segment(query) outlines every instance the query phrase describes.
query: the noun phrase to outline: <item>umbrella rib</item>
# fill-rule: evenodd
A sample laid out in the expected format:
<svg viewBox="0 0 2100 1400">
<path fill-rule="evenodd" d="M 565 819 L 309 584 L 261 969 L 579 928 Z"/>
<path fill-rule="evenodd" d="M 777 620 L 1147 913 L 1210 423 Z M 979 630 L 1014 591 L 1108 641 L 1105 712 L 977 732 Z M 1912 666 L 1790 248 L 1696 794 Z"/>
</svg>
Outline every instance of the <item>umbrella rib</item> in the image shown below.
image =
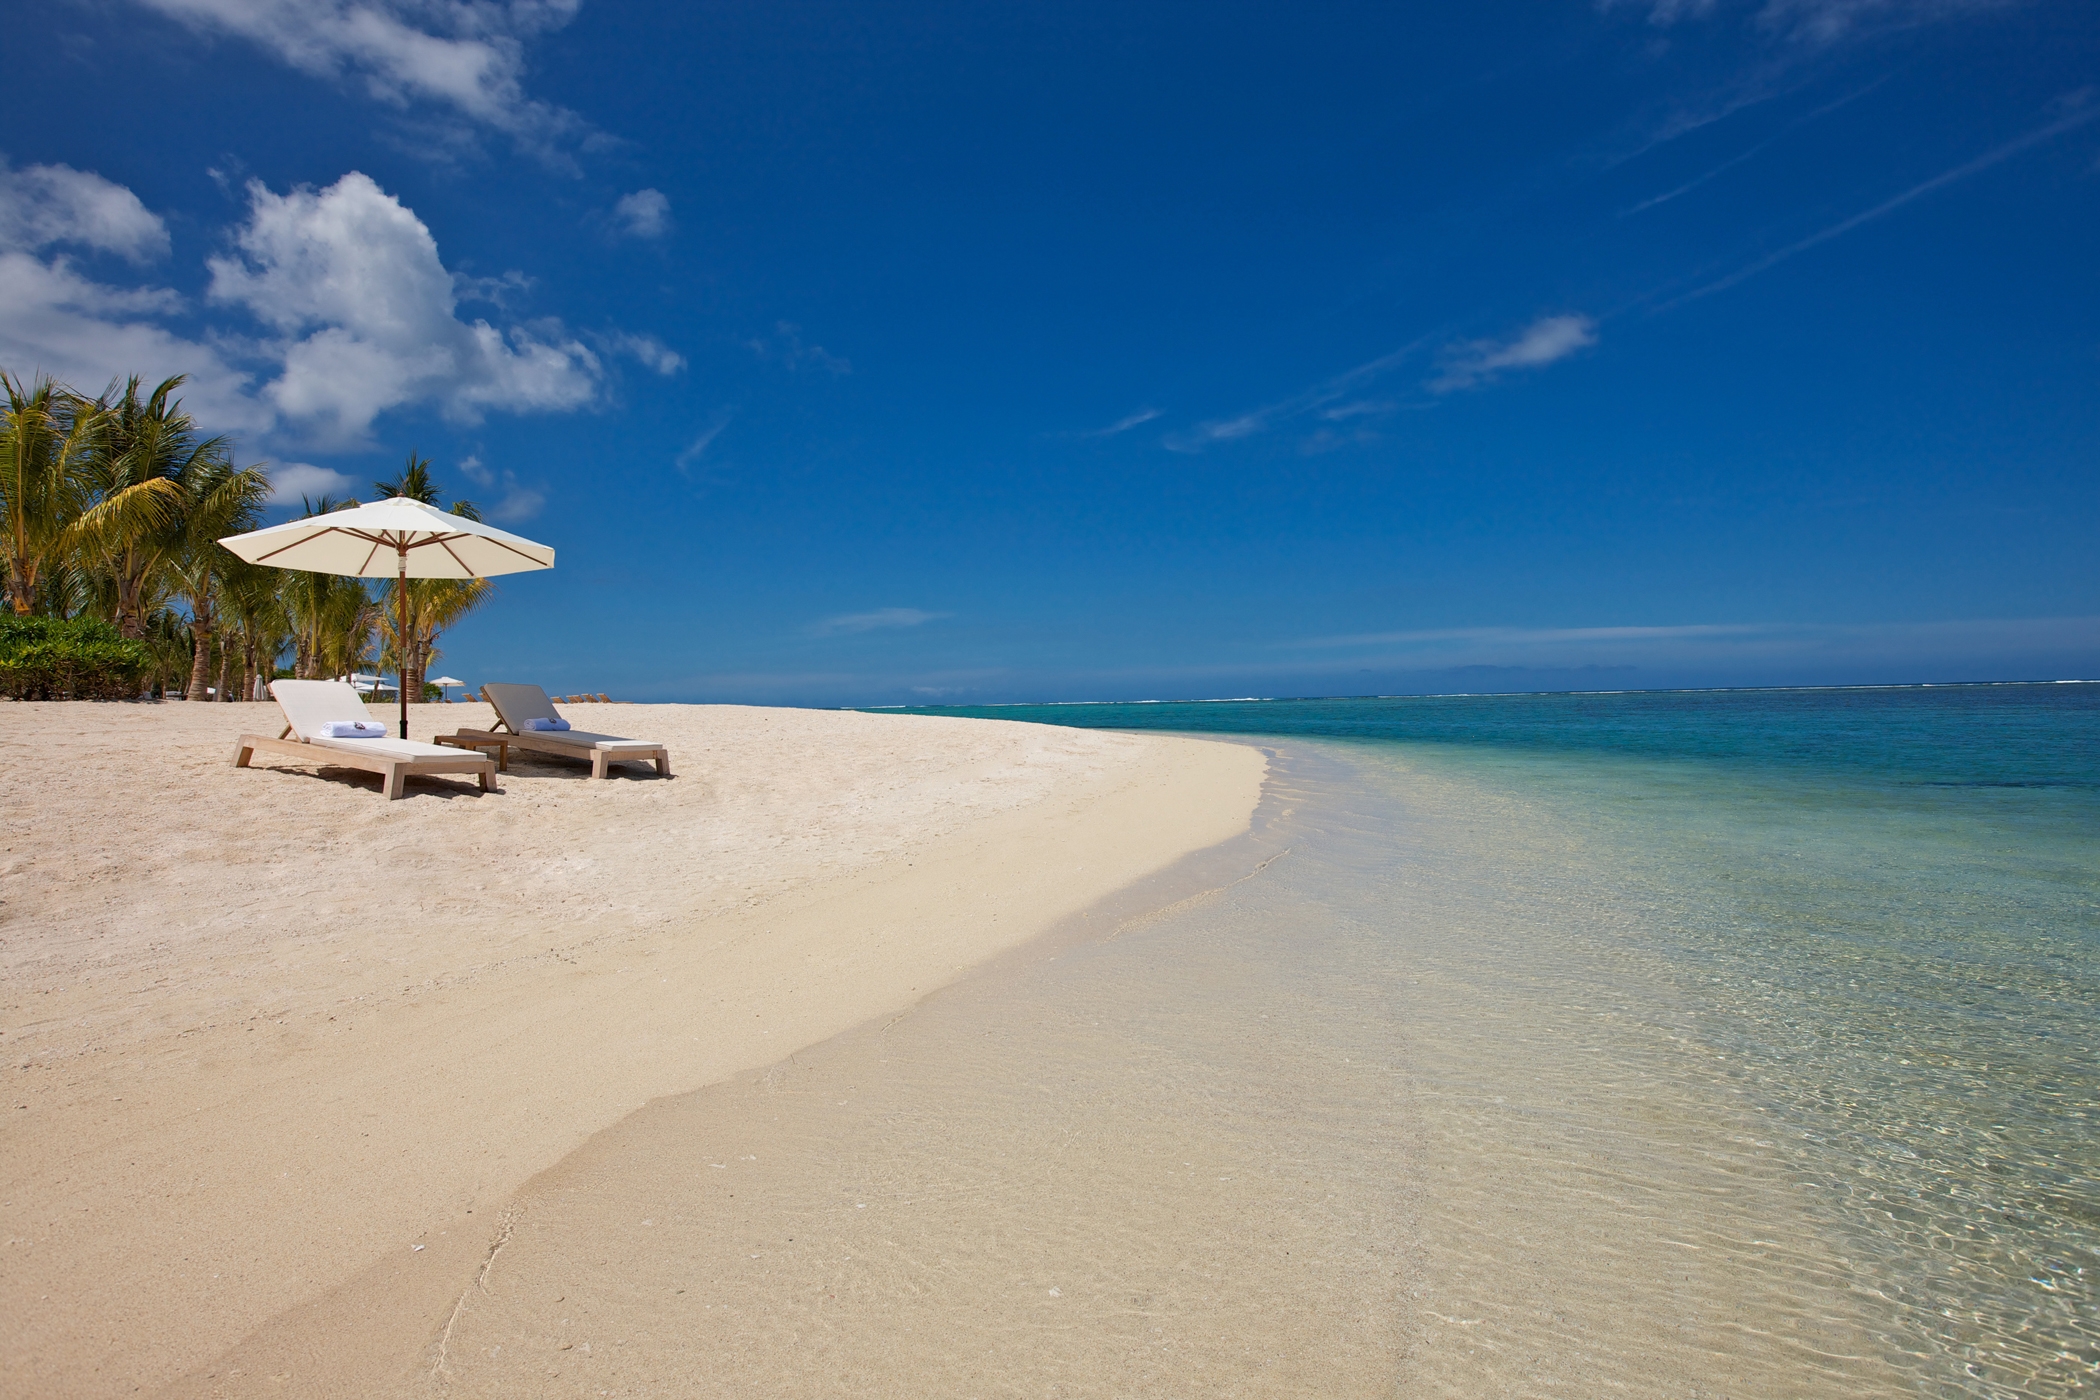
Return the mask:
<svg viewBox="0 0 2100 1400">
<path fill-rule="evenodd" d="M 533 564 L 539 567 L 549 567 L 537 558 L 502 541 L 489 536 L 480 536 L 490 543 L 506 549 Z"/>
<path fill-rule="evenodd" d="M 393 546 L 399 553 L 432 545 L 440 546 L 472 578 L 483 577 L 450 547 L 453 541 L 476 539 L 505 550 L 537 568 L 552 567 L 548 563 L 504 540 L 476 532 L 430 532 L 422 538 L 410 539 L 415 532 L 366 531 L 331 525 L 289 542 L 258 557 L 254 562 L 265 563 L 283 553 L 315 542 L 327 534 L 340 534 L 370 543 L 372 547 L 356 572 L 356 576 L 362 576 L 382 546 Z"/>
<path fill-rule="evenodd" d="M 443 548 L 466 573 L 469 578 L 478 577 L 474 570 L 450 547 L 449 538 L 457 537 L 442 537 L 434 541 Z"/>
<path fill-rule="evenodd" d="M 345 531 L 337 527 L 330 526 L 324 528 L 316 534 L 303 536 L 260 556 L 255 562 L 260 564 L 284 552 L 313 542 L 325 534 L 334 533 L 354 534 L 355 532 Z"/>
</svg>

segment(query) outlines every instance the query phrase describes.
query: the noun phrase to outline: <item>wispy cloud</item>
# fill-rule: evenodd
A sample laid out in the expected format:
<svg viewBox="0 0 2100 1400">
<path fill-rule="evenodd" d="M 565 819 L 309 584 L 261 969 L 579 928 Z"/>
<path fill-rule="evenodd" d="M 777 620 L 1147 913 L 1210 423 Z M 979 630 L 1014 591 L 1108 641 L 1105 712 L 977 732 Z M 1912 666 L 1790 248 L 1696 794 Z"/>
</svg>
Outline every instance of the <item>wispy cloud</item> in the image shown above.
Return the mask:
<svg viewBox="0 0 2100 1400">
<path fill-rule="evenodd" d="M 1320 637 L 1287 642 L 1283 646 L 1299 649 L 1343 649 L 1381 646 L 1488 642 L 1518 645 L 1577 642 L 1682 640 L 1687 638 L 1747 635 L 1773 630 L 1771 624 L 1691 624 L 1668 626 L 1622 626 L 1575 628 L 1535 628 L 1491 627 L 1401 630 Z"/>
<path fill-rule="evenodd" d="M 2023 0 L 1767 0 L 1757 14 L 1758 25 L 1795 42 L 1811 46 L 1825 46 L 1872 33 L 1917 27 L 1989 11 L 2010 8 Z"/>
<path fill-rule="evenodd" d="M 1162 417 L 1161 410 L 1146 406 L 1103 428 L 1079 433 L 1078 437 L 1092 439 L 1105 438 L 1119 435 L 1144 424 Z"/>
<path fill-rule="evenodd" d="M 1166 435 L 1162 444 L 1172 451 L 1195 454 L 1216 445 L 1250 437 L 1284 423 L 1312 415 L 1327 417 L 1351 416 L 1371 411 L 1367 399 L 1336 407 L 1342 401 L 1355 399 L 1368 385 L 1399 366 L 1428 343 L 1429 337 L 1421 337 L 1387 354 L 1350 369 L 1292 397 L 1227 418 L 1203 421 L 1188 429 Z"/>
<path fill-rule="evenodd" d="M 460 470 L 483 491 L 493 490 L 498 493 L 494 502 L 487 507 L 486 513 L 491 519 L 506 523 L 522 522 L 538 514 L 545 504 L 546 497 L 543 491 L 521 481 L 513 470 L 492 468 L 476 454 L 460 460 Z"/>
<path fill-rule="evenodd" d="M 1924 196 L 1989 169 L 2025 151 L 2100 118 L 2100 104 L 2092 103 L 2083 91 L 2066 100 L 2074 107 L 2069 113 L 1969 161 L 1919 183 L 1874 206 L 1764 256 L 1728 274 L 1662 303 L 1654 309 L 1661 312 L 1727 290 L 1789 259 L 1887 215 Z"/>
<path fill-rule="evenodd" d="M 1620 217 L 1629 217 L 1674 200 L 1701 187 L 1722 174 L 1752 159 L 1798 130 L 1870 93 L 1887 81 L 1885 76 L 1868 85 L 1800 116 L 1785 125 L 1780 131 L 1699 175 L 1669 190 L 1641 201 L 1622 211 Z"/>
<path fill-rule="evenodd" d="M 725 411 L 717 416 L 715 420 L 698 435 L 674 460 L 674 466 L 681 472 L 686 472 L 701 459 L 713 442 L 726 428 L 733 417 L 732 413 Z"/>
<path fill-rule="evenodd" d="M 638 333 L 614 331 L 594 337 L 607 353 L 631 357 L 658 374 L 668 377 L 684 369 L 687 363 L 684 357 L 653 335 Z"/>
<path fill-rule="evenodd" d="M 1540 670 L 1631 667 L 1653 676 L 1674 667 L 1734 674 L 1733 684 L 1767 683 L 1812 673 L 1834 680 L 1892 679 L 1883 666 L 1911 667 L 1908 679 L 1926 680 L 2001 661 L 2010 667 L 2088 665 L 2100 658 L 2100 617 L 1842 623 L 1771 622 L 1545 628 L 1504 626 L 1399 630 L 1312 638 L 1278 644 L 1278 650 L 1307 658 L 1278 664 L 1284 671 L 1305 666 L 1427 672 L 1516 667 Z M 2019 675 L 2019 670 L 2000 670 L 2001 679 Z"/>
<path fill-rule="evenodd" d="M 1537 368 L 1549 365 L 1597 343 L 1596 321 L 1584 314 L 1559 314 L 1539 317 L 1515 335 L 1503 340 L 1486 339 L 1460 343 L 1446 348 L 1442 356 L 1444 371 L 1425 386 L 1433 393 L 1449 393 L 1491 383 L 1507 370 Z"/>
<path fill-rule="evenodd" d="M 370 98 L 395 109 L 434 108 L 511 136 L 523 147 L 564 166 L 574 164 L 556 148 L 591 135 L 587 124 L 574 113 L 527 96 L 523 87 L 528 42 L 570 22 L 581 0 L 290 0 L 138 0 L 199 32 L 232 35 L 261 47 L 292 68 L 315 77 L 360 83 Z M 457 130 L 440 134 L 440 141 L 470 139 Z"/>
<path fill-rule="evenodd" d="M 911 628 L 953 615 L 948 613 L 933 612 L 912 608 L 890 607 L 867 612 L 839 615 L 810 624 L 809 632 L 818 637 L 864 633 L 877 630 Z"/>
<path fill-rule="evenodd" d="M 2010 8 L 2023 0 L 1765 0 L 1756 7 L 1754 22 L 1759 28 L 1788 40 L 1810 46 L 1824 46 L 1872 32 L 1920 26 L 1983 11 Z M 1713 18 L 1723 9 L 1717 0 L 1599 0 L 1598 10 L 1608 12 L 1621 9 L 1645 10 L 1648 23 L 1657 28 L 1669 28 L 1682 23 Z M 1739 11 L 1749 6 L 1733 5 L 1728 8 Z"/>
<path fill-rule="evenodd" d="M 727 673 L 666 679 L 663 694 L 792 703 L 842 704 L 1192 698 L 1362 693 L 1371 688 L 1390 694 L 1698 686 L 1872 684 L 2100 675 L 2100 616 L 1833 624 L 1776 623 L 1594 628 L 1472 628 L 1376 633 L 1275 648 L 1259 658 L 1246 654 L 1075 671 L 1065 666 L 1023 666 L 947 671 L 890 671 L 897 654 L 882 650 L 864 665 L 798 673 Z"/>
<path fill-rule="evenodd" d="M 837 375 L 851 374 L 852 366 L 848 359 L 831 353 L 824 346 L 805 344 L 801 337 L 801 326 L 784 320 L 777 322 L 771 335 L 750 339 L 744 343 L 761 359 L 779 363 L 793 371 L 814 367 Z"/>
</svg>

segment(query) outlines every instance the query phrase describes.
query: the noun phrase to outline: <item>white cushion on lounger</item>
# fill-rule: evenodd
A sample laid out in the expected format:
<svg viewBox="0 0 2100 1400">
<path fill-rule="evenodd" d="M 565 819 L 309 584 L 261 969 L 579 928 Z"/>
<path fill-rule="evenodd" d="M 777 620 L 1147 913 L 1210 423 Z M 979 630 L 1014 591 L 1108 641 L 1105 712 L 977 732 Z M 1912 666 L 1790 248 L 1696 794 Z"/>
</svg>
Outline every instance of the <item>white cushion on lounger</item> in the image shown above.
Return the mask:
<svg viewBox="0 0 2100 1400">
<path fill-rule="evenodd" d="M 407 758 L 459 756 L 461 750 L 395 738 L 334 739 L 321 737 L 326 723 L 348 721 L 386 723 L 370 711 L 353 687 L 348 682 L 329 680 L 275 680 L 268 686 L 296 736 L 310 745 Z"/>
<path fill-rule="evenodd" d="M 535 730 L 528 727 L 533 719 L 560 719 L 545 691 L 536 686 L 510 683 L 488 683 L 483 686 L 483 693 L 505 724 L 516 733 L 528 736 L 535 741 L 551 741 L 583 750 L 602 749 L 615 752 L 624 748 L 654 752 L 662 747 L 657 743 L 578 730 Z"/>
</svg>

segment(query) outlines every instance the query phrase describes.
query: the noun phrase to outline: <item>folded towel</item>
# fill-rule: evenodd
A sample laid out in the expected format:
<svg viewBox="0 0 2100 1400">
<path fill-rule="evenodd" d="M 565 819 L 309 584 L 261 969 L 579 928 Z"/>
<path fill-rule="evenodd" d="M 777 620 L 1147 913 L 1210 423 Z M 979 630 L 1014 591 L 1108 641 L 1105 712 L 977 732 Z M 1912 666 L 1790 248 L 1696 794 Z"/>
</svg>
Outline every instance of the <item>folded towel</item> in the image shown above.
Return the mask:
<svg viewBox="0 0 2100 1400">
<path fill-rule="evenodd" d="M 571 729 L 571 723 L 565 719 L 536 717 L 526 720 L 526 728 L 531 731 L 563 731 Z"/>
<path fill-rule="evenodd" d="M 322 724 L 318 737 L 341 738 L 384 738 L 388 731 L 384 723 L 373 721 L 335 721 Z"/>
</svg>

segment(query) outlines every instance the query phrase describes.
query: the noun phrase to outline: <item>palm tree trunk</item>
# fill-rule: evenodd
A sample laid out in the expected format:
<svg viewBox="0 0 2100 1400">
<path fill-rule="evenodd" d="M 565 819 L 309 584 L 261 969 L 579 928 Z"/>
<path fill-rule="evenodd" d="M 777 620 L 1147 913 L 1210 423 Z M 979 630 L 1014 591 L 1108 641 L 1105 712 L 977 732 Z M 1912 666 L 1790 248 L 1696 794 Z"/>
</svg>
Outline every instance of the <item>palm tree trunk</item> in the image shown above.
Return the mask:
<svg viewBox="0 0 2100 1400">
<path fill-rule="evenodd" d="M 243 666 L 238 697 L 242 702 L 254 699 L 258 667 L 258 649 L 256 637 L 252 629 L 244 629 L 243 646 Z"/>
<path fill-rule="evenodd" d="M 129 556 L 119 561 L 116 573 L 116 625 L 121 636 L 133 640 L 143 639 L 145 630 L 140 601 L 144 581 L 134 573 Z"/>
<path fill-rule="evenodd" d="M 427 665 L 427 650 L 418 636 L 408 649 L 408 667 L 402 681 L 412 704 L 421 702 L 423 679 Z"/>
<path fill-rule="evenodd" d="M 201 600 L 192 600 L 193 610 L 192 626 L 193 652 L 191 669 L 186 696 L 189 701 L 197 702 L 209 700 L 209 676 L 213 636 L 213 624 L 208 605 Z"/>
</svg>

